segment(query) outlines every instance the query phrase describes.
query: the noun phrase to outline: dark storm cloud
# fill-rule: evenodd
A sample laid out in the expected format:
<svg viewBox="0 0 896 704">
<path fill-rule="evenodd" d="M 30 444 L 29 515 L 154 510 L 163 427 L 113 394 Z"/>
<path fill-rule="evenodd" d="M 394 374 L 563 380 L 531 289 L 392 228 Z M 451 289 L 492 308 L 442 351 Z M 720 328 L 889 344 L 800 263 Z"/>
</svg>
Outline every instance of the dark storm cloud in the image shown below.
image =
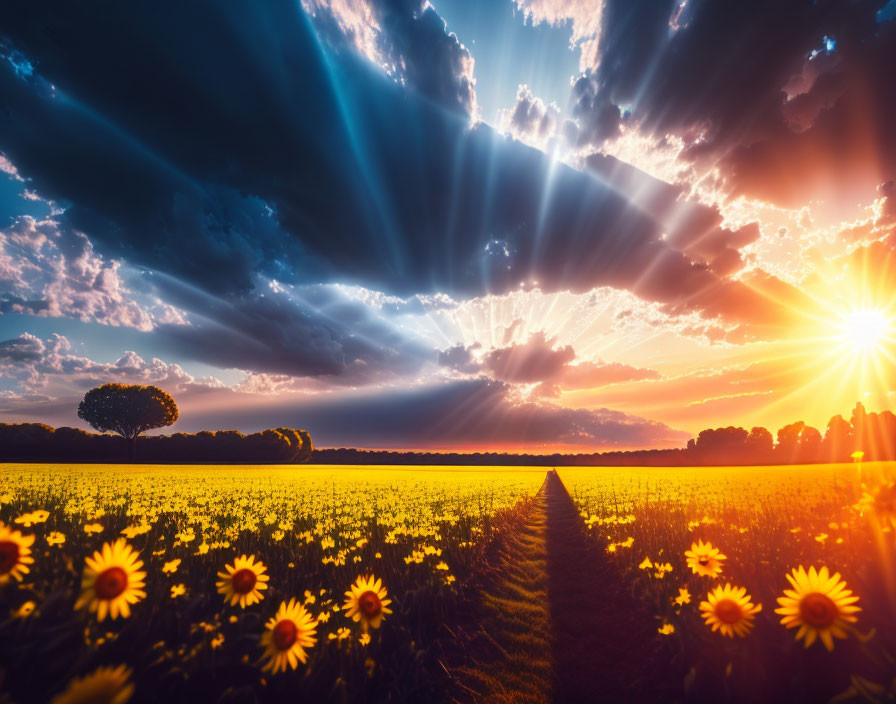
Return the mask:
<svg viewBox="0 0 896 704">
<path fill-rule="evenodd" d="M 613 127 L 611 120 L 603 120 L 607 103 L 631 110 L 631 119 L 660 138 L 668 134 L 680 135 L 693 144 L 688 156 L 720 167 L 737 191 L 798 205 L 814 196 L 837 197 L 843 186 L 857 182 L 872 186 L 893 176 L 896 165 L 896 93 L 892 89 L 892 68 L 896 63 L 896 22 L 880 21 L 877 12 L 885 3 L 880 0 L 839 1 L 767 0 L 746 3 L 703 0 L 609 0 L 604 5 L 600 43 L 594 69 L 577 81 L 574 97 L 586 135 L 592 122 L 607 123 L 591 141 L 598 144 Z M 575 97 L 590 98 L 593 107 Z"/>
<path fill-rule="evenodd" d="M 502 137 L 483 124 L 470 131 L 466 115 L 401 87 L 351 51 L 324 51 L 307 17 L 296 3 L 284 1 L 249 5 L 136 3 L 77 6 L 11 1 L 0 6 L 0 22 L 8 59 L 0 69 L 0 149 L 41 194 L 67 206 L 62 225 L 86 232 L 104 253 L 172 275 L 238 309 L 253 296 L 257 273 L 281 280 L 353 282 L 402 296 L 439 290 L 457 298 L 515 290 L 522 281 L 537 280 L 543 290 L 587 291 L 596 285 L 613 285 L 674 307 L 768 318 L 770 302 L 719 276 L 738 267 L 724 245 L 720 263 L 691 243 L 663 242 L 664 225 L 609 182 L 551 162 L 544 154 Z M 397 41 L 402 32 L 392 28 L 393 45 L 410 58 L 427 45 Z M 413 20 L 434 27 L 431 7 Z M 241 328 L 244 338 L 263 339 L 260 328 Z M 26 58 L 34 70 L 23 72 L 19 66 Z M 407 7 L 388 11 L 405 18 Z M 730 311 L 722 303 L 737 299 Z"/>
</svg>

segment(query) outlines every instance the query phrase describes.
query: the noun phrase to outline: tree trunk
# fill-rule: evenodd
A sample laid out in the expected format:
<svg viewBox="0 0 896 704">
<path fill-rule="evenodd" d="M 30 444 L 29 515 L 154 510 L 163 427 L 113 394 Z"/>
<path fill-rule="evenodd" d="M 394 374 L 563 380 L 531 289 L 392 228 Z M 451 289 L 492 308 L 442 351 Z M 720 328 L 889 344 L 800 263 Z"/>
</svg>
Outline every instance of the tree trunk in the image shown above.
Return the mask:
<svg viewBox="0 0 896 704">
<path fill-rule="evenodd" d="M 127 439 L 128 445 L 128 459 L 129 463 L 136 463 L 136 445 L 137 437 L 135 436 Z"/>
</svg>

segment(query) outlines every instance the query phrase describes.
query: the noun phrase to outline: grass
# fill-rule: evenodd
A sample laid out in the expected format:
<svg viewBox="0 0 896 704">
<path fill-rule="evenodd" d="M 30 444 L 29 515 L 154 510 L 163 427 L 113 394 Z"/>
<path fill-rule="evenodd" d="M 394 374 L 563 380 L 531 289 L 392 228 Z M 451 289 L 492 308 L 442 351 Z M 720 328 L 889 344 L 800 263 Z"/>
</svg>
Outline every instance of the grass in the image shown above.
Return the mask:
<svg viewBox="0 0 896 704">
<path fill-rule="evenodd" d="M 502 546 L 496 568 L 479 597 L 480 610 L 476 617 L 475 647 L 470 662 L 463 667 L 461 674 L 469 690 L 478 693 L 474 700 L 492 704 L 545 704 L 551 700 L 553 661 L 551 656 L 552 626 L 548 594 L 547 549 L 547 510 L 545 494 L 541 492 L 526 505 L 517 529 Z"/>
</svg>

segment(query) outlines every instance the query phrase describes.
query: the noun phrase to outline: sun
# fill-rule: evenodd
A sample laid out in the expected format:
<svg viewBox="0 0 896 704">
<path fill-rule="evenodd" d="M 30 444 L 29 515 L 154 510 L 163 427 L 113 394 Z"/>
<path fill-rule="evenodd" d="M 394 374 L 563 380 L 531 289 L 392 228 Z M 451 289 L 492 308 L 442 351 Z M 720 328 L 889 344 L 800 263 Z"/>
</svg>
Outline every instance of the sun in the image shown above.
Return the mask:
<svg viewBox="0 0 896 704">
<path fill-rule="evenodd" d="M 849 312 L 844 317 L 842 328 L 843 339 L 859 350 L 871 350 L 877 348 L 886 338 L 891 326 L 891 321 L 883 311 L 871 309 L 862 309 Z"/>
<path fill-rule="evenodd" d="M 889 407 L 896 394 L 896 296 L 861 288 L 861 281 L 849 287 L 848 282 L 829 282 L 826 291 L 838 291 L 838 284 L 843 289 L 842 294 L 827 298 L 813 296 L 812 310 L 795 311 L 790 329 L 783 333 L 775 353 L 776 363 L 781 365 L 781 380 L 793 386 L 784 394 L 764 407 L 765 413 L 774 408 L 775 413 L 786 407 L 793 413 L 804 413 L 807 406 L 816 410 L 815 423 L 822 424 L 826 418 L 854 406 L 859 399 L 868 407 Z"/>
</svg>

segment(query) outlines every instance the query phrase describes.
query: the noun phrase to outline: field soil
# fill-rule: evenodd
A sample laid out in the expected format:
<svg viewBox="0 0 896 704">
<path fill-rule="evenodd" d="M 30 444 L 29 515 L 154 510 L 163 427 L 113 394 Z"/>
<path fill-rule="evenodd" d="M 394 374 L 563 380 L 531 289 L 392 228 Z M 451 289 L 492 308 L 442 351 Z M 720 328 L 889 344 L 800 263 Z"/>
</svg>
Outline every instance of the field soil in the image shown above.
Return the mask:
<svg viewBox="0 0 896 704">
<path fill-rule="evenodd" d="M 624 586 L 606 556 L 587 536 L 585 526 L 560 478 L 551 470 L 517 531 L 499 551 L 499 562 L 481 596 L 468 654 L 469 662 L 457 671 L 459 690 L 455 700 L 467 702 L 546 704 L 550 702 L 641 702 L 676 701 L 674 691 L 653 673 L 669 674 L 669 666 L 655 646 L 656 623 Z"/>
</svg>

